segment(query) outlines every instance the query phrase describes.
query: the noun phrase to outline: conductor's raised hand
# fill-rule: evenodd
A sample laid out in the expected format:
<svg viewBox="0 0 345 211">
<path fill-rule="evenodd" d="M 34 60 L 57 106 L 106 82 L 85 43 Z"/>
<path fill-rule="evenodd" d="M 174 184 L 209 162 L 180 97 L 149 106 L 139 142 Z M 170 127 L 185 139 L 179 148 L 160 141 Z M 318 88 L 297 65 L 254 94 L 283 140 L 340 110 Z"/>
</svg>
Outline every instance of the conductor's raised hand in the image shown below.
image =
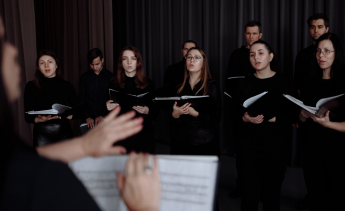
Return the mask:
<svg viewBox="0 0 345 211">
<path fill-rule="evenodd" d="M 82 138 L 82 149 L 87 157 L 88 156 L 98 157 L 100 156 L 116 154 L 122 154 L 126 152 L 125 148 L 121 146 L 113 146 L 113 144 L 120 140 L 124 139 L 133 135 L 139 132 L 142 128 L 143 117 L 140 117 L 133 119 L 135 112 L 131 111 L 120 116 L 116 116 L 120 113 L 120 107 L 117 107 L 107 115 L 102 122 L 95 126 L 93 130 L 89 130 Z"/>
<path fill-rule="evenodd" d="M 130 153 L 126 166 L 126 176 L 124 176 L 120 173 L 117 174 L 117 185 L 123 199 L 127 206 L 129 210 L 134 211 L 158 211 L 160 203 L 161 195 L 160 193 L 161 189 L 159 171 L 158 166 L 158 162 L 156 156 L 154 159 L 154 166 L 151 167 L 149 164 L 149 155 L 140 153 L 138 154 Z"/>
<path fill-rule="evenodd" d="M 61 117 L 59 116 L 53 116 L 53 117 L 50 115 L 46 116 L 42 115 L 38 115 L 35 119 L 35 122 L 38 123 L 44 122 L 55 119 L 61 119 Z"/>
<path fill-rule="evenodd" d="M 119 104 L 115 103 L 111 103 L 114 101 L 113 100 L 109 100 L 106 102 L 107 110 L 110 111 L 116 108 Z"/>
<path fill-rule="evenodd" d="M 248 113 L 249 112 L 245 112 L 244 116 L 242 118 L 244 122 L 250 122 L 254 124 L 259 124 L 263 122 L 264 118 L 264 116 L 263 115 L 259 115 L 255 117 L 251 117 Z"/>
<path fill-rule="evenodd" d="M 318 117 L 314 115 L 311 115 L 311 117 L 313 120 L 315 122 L 325 127 L 329 127 L 328 126 L 331 122 L 329 116 L 330 111 L 327 111 L 325 116 L 321 118 Z"/>
<path fill-rule="evenodd" d="M 185 114 L 189 114 L 190 111 L 190 107 L 191 103 L 187 103 L 180 107 L 177 106 L 177 102 L 175 102 L 173 106 L 173 110 L 172 115 L 174 118 L 179 118 L 181 114 L 182 115 Z"/>
</svg>

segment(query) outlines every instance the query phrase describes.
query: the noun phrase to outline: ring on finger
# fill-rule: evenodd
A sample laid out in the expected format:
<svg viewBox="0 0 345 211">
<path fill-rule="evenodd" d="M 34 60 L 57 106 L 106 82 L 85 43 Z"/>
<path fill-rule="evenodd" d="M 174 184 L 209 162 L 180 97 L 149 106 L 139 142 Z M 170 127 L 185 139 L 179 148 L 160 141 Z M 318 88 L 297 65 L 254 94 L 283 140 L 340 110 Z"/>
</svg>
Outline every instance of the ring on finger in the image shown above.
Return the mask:
<svg viewBox="0 0 345 211">
<path fill-rule="evenodd" d="M 145 166 L 144 169 L 145 173 L 149 175 L 152 173 L 152 168 L 149 166 Z"/>
</svg>

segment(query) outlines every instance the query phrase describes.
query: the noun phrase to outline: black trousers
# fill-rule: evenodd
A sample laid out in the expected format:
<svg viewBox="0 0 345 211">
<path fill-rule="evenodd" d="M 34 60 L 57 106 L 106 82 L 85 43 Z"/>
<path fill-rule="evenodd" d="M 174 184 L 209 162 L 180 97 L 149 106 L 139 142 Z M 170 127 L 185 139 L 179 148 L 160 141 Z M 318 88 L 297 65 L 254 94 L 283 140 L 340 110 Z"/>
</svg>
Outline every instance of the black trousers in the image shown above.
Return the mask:
<svg viewBox="0 0 345 211">
<path fill-rule="evenodd" d="M 51 120 L 52 122 L 39 123 L 35 123 L 34 125 L 33 134 L 33 144 L 35 147 L 40 146 L 42 146 L 58 142 L 64 140 L 69 139 L 74 137 L 72 129 L 68 120 Z"/>
<path fill-rule="evenodd" d="M 253 211 L 258 210 L 260 195 L 263 201 L 263 211 L 280 211 L 280 200 L 281 186 L 284 179 L 286 168 L 286 142 L 281 138 L 267 138 L 261 137 L 259 138 L 245 138 L 241 140 L 241 152 L 239 155 L 242 168 L 241 169 L 242 174 L 241 175 L 242 198 L 241 211 Z"/>
<path fill-rule="evenodd" d="M 345 205 L 344 201 L 345 197 L 345 163 L 344 144 L 341 146 L 340 144 L 338 147 L 334 146 L 333 149 L 327 146 L 317 149 L 311 146 L 307 147 L 304 154 L 304 172 L 305 180 L 309 196 L 311 211 L 321 211 L 328 210 L 329 206 L 328 194 L 331 192 L 335 205 L 335 211 L 345 211 Z M 339 140 L 339 142 L 344 142 L 344 140 Z M 324 145 L 328 144 L 325 141 Z M 328 140 L 328 142 L 332 140 Z"/>
</svg>

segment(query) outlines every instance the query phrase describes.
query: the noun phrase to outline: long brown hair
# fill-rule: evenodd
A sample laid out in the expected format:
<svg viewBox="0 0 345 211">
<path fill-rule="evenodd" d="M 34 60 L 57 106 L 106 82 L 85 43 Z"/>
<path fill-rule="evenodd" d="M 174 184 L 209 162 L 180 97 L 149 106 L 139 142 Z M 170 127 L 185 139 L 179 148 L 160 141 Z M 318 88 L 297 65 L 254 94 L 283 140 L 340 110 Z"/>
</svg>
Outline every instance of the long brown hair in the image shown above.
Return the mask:
<svg viewBox="0 0 345 211">
<path fill-rule="evenodd" d="M 136 74 L 134 77 L 135 83 L 137 84 L 137 88 L 143 89 L 148 85 L 148 81 L 144 74 L 144 70 L 142 58 L 140 53 L 138 49 L 132 46 L 128 46 L 124 48 L 123 48 L 118 59 L 117 71 L 116 75 L 111 81 L 117 84 L 119 87 L 124 88 L 125 82 L 125 71 L 122 64 L 123 57 L 123 53 L 127 50 L 131 51 L 134 53 L 136 60 L 137 58 Z"/>
<path fill-rule="evenodd" d="M 212 80 L 212 77 L 210 73 L 208 64 L 207 59 L 207 57 L 205 53 L 201 48 L 197 47 L 193 47 L 191 48 L 190 48 L 186 55 L 188 56 L 189 52 L 192 50 L 198 50 L 203 58 L 203 65 L 201 69 L 201 72 L 199 78 L 201 82 L 202 80 L 202 85 L 198 91 L 197 90 L 196 94 L 204 88 L 203 96 L 207 94 L 210 81 L 211 78 Z M 187 69 L 186 64 L 184 67 L 184 80 L 181 86 L 178 90 L 178 94 L 182 92 L 185 87 L 186 83 L 188 82 L 189 76 L 189 72 Z"/>
<path fill-rule="evenodd" d="M 59 67 L 56 70 L 56 77 L 61 78 L 61 70 L 58 59 L 55 53 L 49 50 L 43 50 L 37 55 L 36 64 L 36 69 L 34 77 L 34 84 L 40 89 L 41 89 L 41 85 L 42 79 L 44 76 L 39 69 L 39 60 L 41 57 L 46 55 L 51 57 L 55 60 L 56 64 Z"/>
</svg>

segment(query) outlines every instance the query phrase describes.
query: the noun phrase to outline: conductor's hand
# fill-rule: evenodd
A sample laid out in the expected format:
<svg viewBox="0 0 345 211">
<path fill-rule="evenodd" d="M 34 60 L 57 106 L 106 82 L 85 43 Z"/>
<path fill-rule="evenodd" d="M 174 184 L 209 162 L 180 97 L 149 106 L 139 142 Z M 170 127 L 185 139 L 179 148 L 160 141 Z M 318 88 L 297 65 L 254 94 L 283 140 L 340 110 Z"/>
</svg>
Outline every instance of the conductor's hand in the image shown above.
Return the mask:
<svg viewBox="0 0 345 211">
<path fill-rule="evenodd" d="M 259 115 L 255 117 L 251 117 L 248 113 L 249 112 L 245 112 L 244 116 L 242 118 L 244 122 L 250 122 L 254 124 L 259 124 L 263 122 L 264 118 L 264 116 L 263 115 Z"/>
<path fill-rule="evenodd" d="M 120 113 L 120 107 L 117 107 L 106 116 L 103 121 L 98 124 L 93 130 L 89 130 L 82 138 L 82 148 L 86 156 L 90 156 L 97 157 L 106 155 L 119 154 L 126 152 L 125 148 L 121 146 L 113 146 L 114 143 L 120 140 L 124 139 L 133 135 L 139 132 L 142 128 L 143 117 L 139 117 L 134 119 L 132 119 L 135 115 L 134 111 L 129 112 L 120 116 L 116 116 Z"/>
<path fill-rule="evenodd" d="M 189 114 L 190 110 L 190 105 L 192 104 L 188 103 L 187 103 L 180 107 L 177 106 L 177 102 L 175 102 L 173 106 L 173 109 L 172 116 L 177 119 L 178 117 L 179 119 L 180 115 L 185 114 Z"/>
<path fill-rule="evenodd" d="M 111 103 L 114 101 L 113 100 L 109 100 L 106 102 L 107 110 L 110 111 L 116 108 L 119 104 L 115 103 Z"/>
<path fill-rule="evenodd" d="M 315 122 L 325 127 L 327 127 L 330 122 L 331 122 L 329 116 L 330 111 L 327 111 L 326 115 L 322 118 L 320 118 L 314 115 L 311 115 L 311 117 L 313 120 Z"/>
<path fill-rule="evenodd" d="M 59 116 L 53 116 L 53 117 L 50 115 L 47 116 L 39 115 L 35 118 L 35 122 L 38 123 L 44 122 L 55 119 L 61 119 L 61 117 Z"/>
<path fill-rule="evenodd" d="M 88 125 L 88 128 L 93 128 L 95 126 L 94 121 L 95 120 L 91 118 L 87 118 L 86 121 Z"/>
<path fill-rule="evenodd" d="M 149 108 L 146 106 L 133 106 L 132 108 L 138 112 L 138 113 L 145 114 L 149 114 Z"/>
<path fill-rule="evenodd" d="M 161 196 L 160 191 L 161 189 L 159 172 L 157 158 L 154 158 L 154 166 L 150 168 L 149 161 L 149 155 L 140 153 L 138 154 L 130 153 L 126 166 L 126 177 L 119 173 L 117 175 L 117 185 L 123 199 L 129 210 L 134 211 L 158 211 L 160 203 Z"/>
</svg>

